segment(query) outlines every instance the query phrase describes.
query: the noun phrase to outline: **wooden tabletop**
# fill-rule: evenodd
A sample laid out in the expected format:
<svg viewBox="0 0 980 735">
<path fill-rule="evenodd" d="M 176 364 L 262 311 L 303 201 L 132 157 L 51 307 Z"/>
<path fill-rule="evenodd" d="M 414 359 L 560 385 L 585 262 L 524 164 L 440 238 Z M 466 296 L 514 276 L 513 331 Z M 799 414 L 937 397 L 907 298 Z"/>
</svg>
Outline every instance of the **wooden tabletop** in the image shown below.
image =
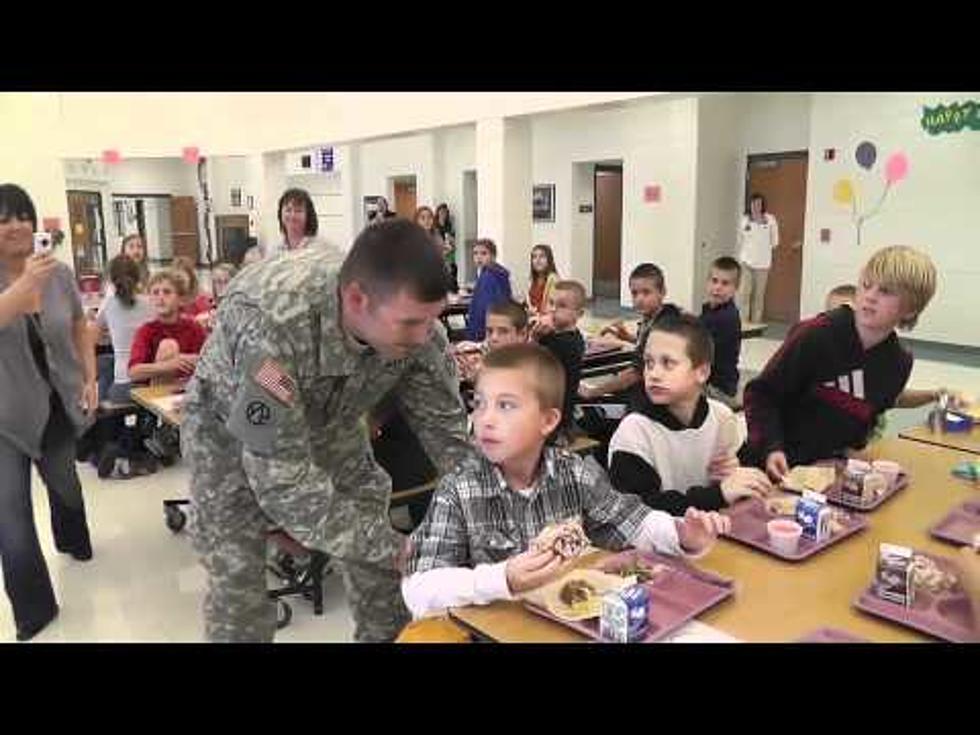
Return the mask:
<svg viewBox="0 0 980 735">
<path fill-rule="evenodd" d="M 167 399 L 181 392 L 182 387 L 173 385 L 140 386 L 131 390 L 131 397 L 133 401 L 147 409 L 166 422 L 179 427 L 181 420 L 181 415 L 179 411 L 172 410 Z"/>
<path fill-rule="evenodd" d="M 947 556 L 955 555 L 955 547 L 931 539 L 927 529 L 943 517 L 950 508 L 966 500 L 980 498 L 980 493 L 970 482 L 951 476 L 951 467 L 970 456 L 966 453 L 901 439 L 886 439 L 874 445 L 875 458 L 897 460 L 910 474 L 910 485 L 867 517 L 871 523 L 866 530 L 801 563 L 786 562 L 723 538 L 697 565 L 736 580 L 736 596 L 700 616 L 699 620 L 740 639 L 755 642 L 791 642 L 820 627 L 832 627 L 846 630 L 859 637 L 873 641 L 891 642 L 933 640 L 927 636 L 854 610 L 851 602 L 870 584 L 880 542 L 892 542 Z M 450 611 L 454 620 L 490 639 L 506 642 L 562 642 L 581 641 L 585 638 L 561 625 L 536 616 L 514 602 L 499 602 L 483 607 L 474 606 Z"/>
<path fill-rule="evenodd" d="M 904 430 L 898 434 L 902 438 L 937 446 L 963 451 L 980 454 L 980 427 L 976 423 L 970 432 L 933 432 L 928 426 L 920 425 Z"/>
</svg>

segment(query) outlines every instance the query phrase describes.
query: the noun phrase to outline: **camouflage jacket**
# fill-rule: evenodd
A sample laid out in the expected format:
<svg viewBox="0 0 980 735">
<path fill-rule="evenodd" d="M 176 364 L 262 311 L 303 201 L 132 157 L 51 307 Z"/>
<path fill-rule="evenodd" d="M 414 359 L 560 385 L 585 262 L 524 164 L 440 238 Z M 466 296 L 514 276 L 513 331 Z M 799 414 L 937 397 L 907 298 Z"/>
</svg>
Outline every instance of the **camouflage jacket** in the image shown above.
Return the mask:
<svg viewBox="0 0 980 735">
<path fill-rule="evenodd" d="M 318 519 L 297 517 L 296 505 L 321 508 L 336 488 L 361 507 L 387 505 L 390 483 L 376 481 L 381 471 L 371 459 L 366 414 L 390 392 L 440 472 L 445 473 L 473 451 L 466 435 L 466 414 L 458 392 L 458 378 L 447 350 L 447 339 L 441 325 L 435 324 L 429 341 L 403 359 L 387 362 L 372 348 L 356 341 L 340 327 L 339 254 L 310 249 L 250 267 L 233 280 L 217 314 L 216 324 L 198 362 L 185 407 L 186 419 L 203 435 L 210 431 L 227 432 L 242 444 L 240 464 L 265 513 L 292 533 L 298 524 L 310 532 L 294 534 L 301 543 L 318 534 L 306 524 L 323 522 Z"/>
</svg>

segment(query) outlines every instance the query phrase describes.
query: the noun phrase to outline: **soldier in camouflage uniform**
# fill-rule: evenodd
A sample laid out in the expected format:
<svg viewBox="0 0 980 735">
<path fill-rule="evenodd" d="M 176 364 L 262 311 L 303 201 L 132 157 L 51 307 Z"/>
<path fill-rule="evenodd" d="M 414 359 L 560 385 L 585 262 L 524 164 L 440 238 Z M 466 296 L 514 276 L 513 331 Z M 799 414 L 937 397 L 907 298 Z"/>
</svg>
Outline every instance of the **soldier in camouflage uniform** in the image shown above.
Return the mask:
<svg viewBox="0 0 980 735">
<path fill-rule="evenodd" d="M 306 547 L 323 551 L 339 562 L 355 624 L 356 641 L 391 641 L 409 617 L 400 594 L 397 562 L 406 539 L 392 528 L 388 516 L 391 479 L 373 460 L 365 415 L 392 389 L 407 420 L 440 470 L 445 473 L 471 452 L 456 373 L 446 351 L 447 339 L 437 320 L 445 304 L 446 285 L 442 261 L 421 227 L 400 219 L 364 230 L 343 262 L 338 252 L 311 249 L 247 268 L 231 283 L 188 389 L 182 431 L 183 454 L 192 467 L 191 495 L 195 510 L 194 544 L 209 575 L 205 606 L 206 636 L 209 641 L 272 641 L 275 628 L 275 607 L 267 598 L 265 572 L 267 531 L 279 527 Z"/>
</svg>

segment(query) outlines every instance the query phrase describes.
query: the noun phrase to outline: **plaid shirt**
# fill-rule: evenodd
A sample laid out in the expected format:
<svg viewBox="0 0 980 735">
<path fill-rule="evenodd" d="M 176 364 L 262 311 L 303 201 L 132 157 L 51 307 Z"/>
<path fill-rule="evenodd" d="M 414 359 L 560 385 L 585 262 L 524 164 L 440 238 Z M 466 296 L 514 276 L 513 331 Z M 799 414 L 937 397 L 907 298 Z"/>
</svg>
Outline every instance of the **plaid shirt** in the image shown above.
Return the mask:
<svg viewBox="0 0 980 735">
<path fill-rule="evenodd" d="M 425 519 L 412 535 L 414 550 L 408 565 L 408 574 L 446 567 L 474 567 L 478 564 L 501 562 L 527 549 L 530 543 L 548 524 L 580 516 L 586 533 L 594 545 L 615 550 L 625 547 L 636 536 L 650 511 L 636 496 L 620 494 L 612 487 L 606 475 L 593 460 L 588 461 L 571 452 L 546 446 L 534 489 L 528 497 L 509 488 L 500 470 L 483 456 L 467 461 L 440 481 Z"/>
</svg>

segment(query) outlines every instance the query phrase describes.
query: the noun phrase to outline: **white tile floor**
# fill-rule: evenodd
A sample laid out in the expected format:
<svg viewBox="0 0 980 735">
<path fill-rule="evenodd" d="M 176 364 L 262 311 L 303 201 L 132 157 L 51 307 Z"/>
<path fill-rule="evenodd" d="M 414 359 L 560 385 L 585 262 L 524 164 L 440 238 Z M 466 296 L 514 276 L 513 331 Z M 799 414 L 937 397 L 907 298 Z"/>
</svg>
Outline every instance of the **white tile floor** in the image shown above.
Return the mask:
<svg viewBox="0 0 980 735">
<path fill-rule="evenodd" d="M 34 502 L 38 527 L 61 608 L 61 616 L 36 638 L 36 642 L 195 642 L 201 640 L 201 605 L 205 581 L 186 534 L 174 535 L 165 527 L 161 500 L 186 495 L 187 465 L 165 469 L 146 479 L 101 481 L 90 466 L 80 466 L 96 558 L 84 564 L 53 550 L 44 488 L 35 478 Z M 311 604 L 298 598 L 291 601 L 294 613 L 292 624 L 276 636 L 279 641 L 339 642 L 351 640 L 352 626 L 339 578 L 332 574 L 326 581 L 325 615 L 313 617 Z M 913 371 L 910 387 L 958 386 L 976 394 L 980 385 L 980 370 L 952 363 L 918 360 Z M 778 347 L 777 340 L 755 339 L 743 342 L 743 366 L 757 371 Z M 680 640 L 727 640 L 723 633 L 696 624 L 676 636 Z M 0 641 L 14 641 L 14 627 L 8 602 L 3 598 L 0 602 Z M 920 419 L 922 411 L 894 411 L 889 417 L 889 434 L 901 423 Z"/>
</svg>

